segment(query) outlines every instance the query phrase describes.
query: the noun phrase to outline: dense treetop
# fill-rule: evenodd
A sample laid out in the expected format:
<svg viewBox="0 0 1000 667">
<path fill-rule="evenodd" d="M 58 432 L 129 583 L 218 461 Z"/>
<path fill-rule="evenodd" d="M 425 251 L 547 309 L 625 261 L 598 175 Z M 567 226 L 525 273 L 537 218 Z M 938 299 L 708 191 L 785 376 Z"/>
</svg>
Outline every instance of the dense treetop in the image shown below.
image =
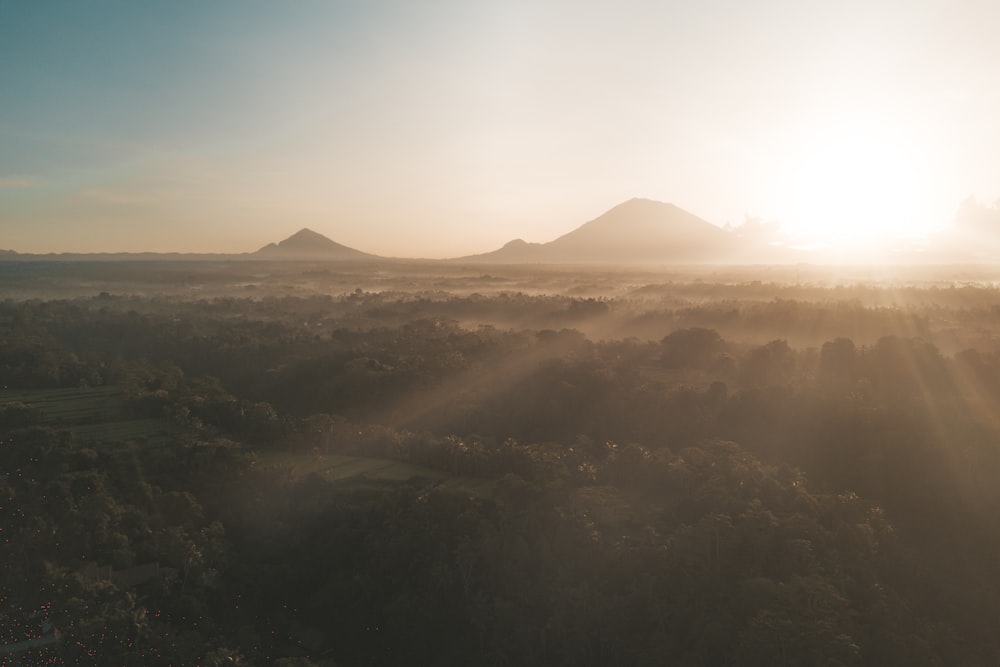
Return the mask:
<svg viewBox="0 0 1000 667">
<path fill-rule="evenodd" d="M 0 664 L 255 665 L 535 664 L 700 665 L 985 665 L 1000 662 L 993 621 L 1000 613 L 994 567 L 998 554 L 1000 402 L 1000 296 L 990 287 L 904 289 L 894 305 L 864 286 L 854 289 L 673 282 L 635 287 L 627 297 L 545 295 L 505 290 L 347 290 L 333 295 L 119 296 L 0 301 L 0 588 Z"/>
</svg>

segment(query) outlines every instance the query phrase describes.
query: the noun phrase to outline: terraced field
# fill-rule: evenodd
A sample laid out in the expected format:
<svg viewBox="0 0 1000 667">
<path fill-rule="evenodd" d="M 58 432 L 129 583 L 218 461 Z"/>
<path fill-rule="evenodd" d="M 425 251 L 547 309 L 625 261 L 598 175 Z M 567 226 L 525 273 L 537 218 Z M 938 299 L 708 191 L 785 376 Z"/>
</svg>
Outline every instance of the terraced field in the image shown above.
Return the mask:
<svg viewBox="0 0 1000 667">
<path fill-rule="evenodd" d="M 124 409 L 122 388 L 117 386 L 105 386 L 90 388 L 69 388 L 28 390 L 22 389 L 3 389 L 0 393 L 0 405 L 17 402 L 23 403 L 39 411 L 42 423 L 49 425 L 95 423 L 113 418 L 121 414 Z"/>
<path fill-rule="evenodd" d="M 177 434 L 177 427 L 165 418 L 136 418 L 127 411 L 122 388 L 117 386 L 27 390 L 19 389 L 0 389 L 0 409 L 13 404 L 22 404 L 30 409 L 39 425 L 70 431 L 78 443 L 97 445 L 114 442 L 141 441 L 150 444 L 164 444 Z"/>
</svg>

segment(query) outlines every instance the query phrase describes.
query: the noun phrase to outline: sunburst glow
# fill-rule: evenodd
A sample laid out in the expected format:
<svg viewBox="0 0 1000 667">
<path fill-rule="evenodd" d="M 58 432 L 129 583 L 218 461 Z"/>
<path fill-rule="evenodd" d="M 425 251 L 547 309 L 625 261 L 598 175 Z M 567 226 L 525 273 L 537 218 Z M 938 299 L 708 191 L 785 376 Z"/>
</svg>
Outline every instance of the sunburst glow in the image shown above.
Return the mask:
<svg viewBox="0 0 1000 667">
<path fill-rule="evenodd" d="M 891 127 L 870 122 L 851 121 L 828 126 L 813 134 L 786 164 L 779 191 L 780 220 L 784 229 L 791 234 L 804 240 L 829 246 L 868 248 L 901 239 L 918 237 L 930 231 L 922 199 L 925 195 L 921 173 L 921 160 L 914 144 Z"/>
</svg>

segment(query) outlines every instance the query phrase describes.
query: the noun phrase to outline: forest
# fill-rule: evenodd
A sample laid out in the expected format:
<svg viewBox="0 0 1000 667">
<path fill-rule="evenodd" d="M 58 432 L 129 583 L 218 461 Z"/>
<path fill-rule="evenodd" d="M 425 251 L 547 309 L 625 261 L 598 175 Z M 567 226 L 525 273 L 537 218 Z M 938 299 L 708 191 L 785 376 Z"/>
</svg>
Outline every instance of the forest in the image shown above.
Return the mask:
<svg viewBox="0 0 1000 667">
<path fill-rule="evenodd" d="M 0 267 L 0 657 L 0 665 L 367 667 L 385 665 L 935 666 L 1000 664 L 1000 578 L 1000 287 L 986 272 L 944 267 L 887 275 L 805 267 L 624 271 L 422 264 L 40 262 Z"/>
</svg>

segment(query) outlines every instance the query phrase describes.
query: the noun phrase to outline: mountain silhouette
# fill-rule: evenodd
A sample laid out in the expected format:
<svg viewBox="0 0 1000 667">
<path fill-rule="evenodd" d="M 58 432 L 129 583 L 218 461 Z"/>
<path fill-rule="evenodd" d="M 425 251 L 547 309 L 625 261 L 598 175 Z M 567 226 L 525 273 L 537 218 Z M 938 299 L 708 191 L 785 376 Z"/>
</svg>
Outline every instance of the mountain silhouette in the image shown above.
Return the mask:
<svg viewBox="0 0 1000 667">
<path fill-rule="evenodd" d="M 462 258 L 463 261 L 480 261 L 502 263 L 563 263 L 578 264 L 601 263 L 712 263 L 728 261 L 739 255 L 743 245 L 738 237 L 672 204 L 643 199 L 632 199 L 611 209 L 599 217 L 548 243 L 532 244 L 518 239 L 493 252 Z"/>
<path fill-rule="evenodd" d="M 459 261 L 475 261 L 518 264 L 525 263 L 537 263 L 544 262 L 545 244 L 526 242 L 522 239 L 516 239 L 509 242 L 496 251 L 458 258 Z"/>
<path fill-rule="evenodd" d="M 305 227 L 279 243 L 270 243 L 254 252 L 233 254 L 215 253 L 74 253 L 20 254 L 12 250 L 0 250 L 0 262 L 29 261 L 41 259 L 53 261 L 101 260 L 110 261 L 284 260 L 395 262 L 459 262 L 513 264 L 732 264 L 789 263 L 803 260 L 800 252 L 768 244 L 716 226 L 672 204 L 643 199 L 632 199 L 616 206 L 597 218 L 548 243 L 530 243 L 518 238 L 491 252 L 446 260 L 427 260 L 382 257 L 343 245 Z"/>
<path fill-rule="evenodd" d="M 278 259 L 292 259 L 296 258 L 350 260 L 373 259 L 377 257 L 343 245 L 307 228 L 304 228 L 279 243 L 271 243 L 258 250 L 254 256 Z"/>
</svg>

